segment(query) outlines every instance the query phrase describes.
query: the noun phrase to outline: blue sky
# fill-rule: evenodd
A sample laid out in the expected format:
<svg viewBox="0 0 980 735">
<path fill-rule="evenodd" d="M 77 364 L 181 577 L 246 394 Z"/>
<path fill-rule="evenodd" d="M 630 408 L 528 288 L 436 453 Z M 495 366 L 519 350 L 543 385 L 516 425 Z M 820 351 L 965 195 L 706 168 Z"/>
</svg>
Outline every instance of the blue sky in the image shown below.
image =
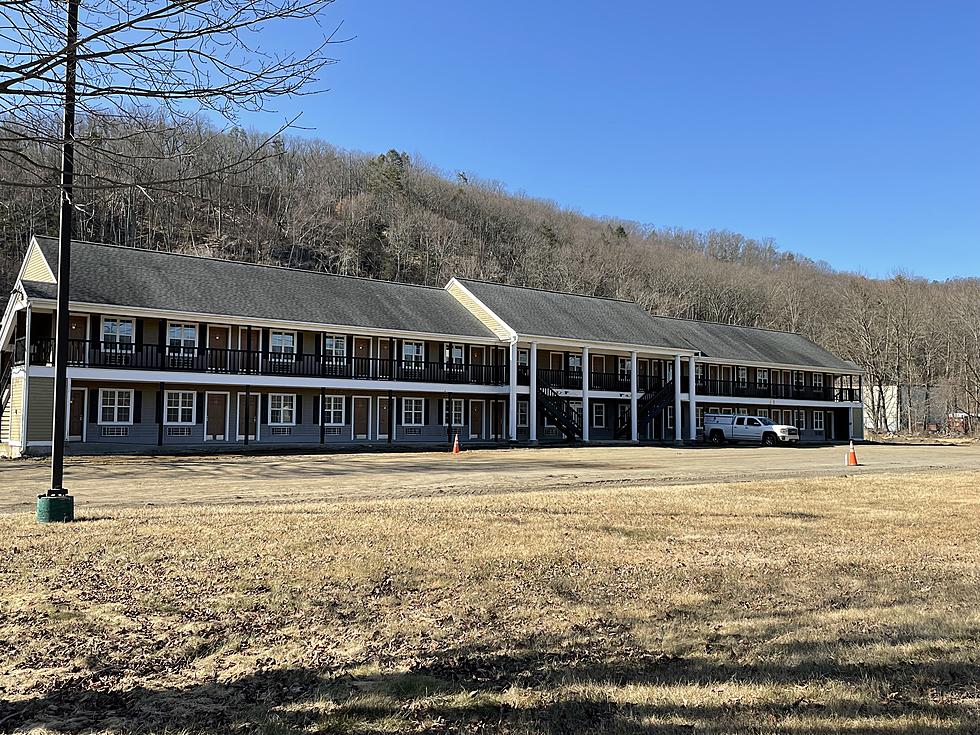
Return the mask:
<svg viewBox="0 0 980 735">
<path fill-rule="evenodd" d="M 328 93 L 278 105 L 279 115 L 248 119 L 256 128 L 271 129 L 284 117 L 301 110 L 308 134 L 344 148 L 372 152 L 403 149 L 450 173 L 459 169 L 570 208 L 662 226 L 731 229 L 755 238 L 774 237 L 781 248 L 828 261 L 834 267 L 882 277 L 901 269 L 932 278 L 980 275 L 980 3 L 971 0 L 820 2 L 574 2 L 395 2 L 391 0 L 337 0 L 325 20 L 343 22 L 341 33 L 354 39 L 333 49 L 339 61 L 323 76 Z M 295 31 L 288 37 L 269 36 L 270 48 L 304 42 Z"/>
</svg>

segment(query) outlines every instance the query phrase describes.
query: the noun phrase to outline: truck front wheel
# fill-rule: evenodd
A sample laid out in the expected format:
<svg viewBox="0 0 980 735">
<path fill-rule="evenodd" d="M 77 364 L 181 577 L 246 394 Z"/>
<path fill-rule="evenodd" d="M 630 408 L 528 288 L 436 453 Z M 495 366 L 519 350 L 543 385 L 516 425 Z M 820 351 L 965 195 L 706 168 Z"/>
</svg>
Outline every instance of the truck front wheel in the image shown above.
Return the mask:
<svg viewBox="0 0 980 735">
<path fill-rule="evenodd" d="M 762 442 L 764 446 L 772 447 L 777 445 L 777 438 L 775 434 L 771 433 L 766 433 L 763 437 Z"/>
</svg>

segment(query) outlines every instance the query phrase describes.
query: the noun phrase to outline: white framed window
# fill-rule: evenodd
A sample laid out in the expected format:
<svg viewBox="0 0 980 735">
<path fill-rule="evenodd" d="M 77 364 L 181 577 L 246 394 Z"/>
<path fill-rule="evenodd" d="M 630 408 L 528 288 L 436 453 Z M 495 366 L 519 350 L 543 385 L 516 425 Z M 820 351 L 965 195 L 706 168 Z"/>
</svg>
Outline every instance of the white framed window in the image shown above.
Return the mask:
<svg viewBox="0 0 980 735">
<path fill-rule="evenodd" d="M 461 344 L 452 343 L 452 344 L 444 344 L 444 360 L 446 365 L 462 365 L 465 360 L 465 347 Z"/>
<path fill-rule="evenodd" d="M 748 379 L 747 376 L 748 375 L 747 368 L 748 367 L 740 366 L 737 369 L 737 380 L 740 386 L 743 387 L 747 386 Z"/>
<path fill-rule="evenodd" d="M 721 413 L 725 415 L 732 415 L 734 410 L 730 407 L 725 407 L 724 409 L 723 407 Z"/>
<path fill-rule="evenodd" d="M 793 371 L 793 383 L 796 388 L 802 388 L 804 385 L 804 373 L 801 371 Z"/>
<path fill-rule="evenodd" d="M 323 340 L 323 357 L 329 360 L 341 360 L 346 357 L 346 347 L 347 341 L 345 335 L 324 335 Z"/>
<path fill-rule="evenodd" d="M 621 425 L 625 424 L 628 416 L 629 410 L 629 404 L 619 403 L 617 406 L 617 423 Z"/>
<path fill-rule="evenodd" d="M 425 346 L 423 342 L 409 342 L 403 342 L 403 360 L 408 363 L 422 364 L 425 360 Z"/>
<path fill-rule="evenodd" d="M 401 402 L 402 404 L 402 422 L 403 426 L 424 426 L 424 398 L 403 398 Z"/>
<path fill-rule="evenodd" d="M 603 403 L 592 403 L 593 423 L 593 427 L 598 428 L 606 428 L 606 405 Z"/>
<path fill-rule="evenodd" d="M 325 426 L 343 426 L 345 423 L 345 410 L 346 402 L 344 396 L 336 395 L 324 395 L 322 410 L 323 414 L 323 422 Z"/>
<path fill-rule="evenodd" d="M 696 429 L 704 429 L 704 408 L 697 405 L 696 410 Z"/>
<path fill-rule="evenodd" d="M 272 393 L 268 397 L 269 404 L 268 419 L 269 426 L 290 426 L 295 425 L 295 414 L 296 394 Z"/>
<path fill-rule="evenodd" d="M 815 432 L 824 433 L 824 411 L 813 411 L 813 428 Z"/>
<path fill-rule="evenodd" d="M 135 327 L 134 320 L 111 317 L 102 317 L 102 340 L 106 348 L 118 351 L 132 352 L 134 348 L 134 341 Z"/>
<path fill-rule="evenodd" d="M 462 426 L 464 422 L 464 403 L 463 399 L 452 399 L 449 401 L 442 399 L 442 425 Z"/>
<path fill-rule="evenodd" d="M 806 430 L 806 412 L 803 410 L 796 410 L 795 424 L 797 428 L 801 431 Z"/>
<path fill-rule="evenodd" d="M 814 388 L 821 389 L 824 387 L 824 374 L 820 373 L 814 373 L 812 377 L 813 377 L 813 384 Z"/>
<path fill-rule="evenodd" d="M 133 389 L 99 389 L 99 424 L 106 425 L 131 425 L 133 421 Z"/>
<path fill-rule="evenodd" d="M 529 366 L 529 349 L 518 349 L 518 366 Z"/>
<path fill-rule="evenodd" d="M 768 369 L 759 368 L 756 372 L 757 382 L 757 386 L 764 388 L 769 386 L 770 380 L 770 375 Z"/>
<path fill-rule="evenodd" d="M 666 425 L 668 429 L 672 429 L 674 426 L 674 406 L 668 406 L 666 413 Z"/>
<path fill-rule="evenodd" d="M 582 369 L 582 358 L 581 354 L 568 354 L 568 373 L 576 372 L 581 373 Z"/>
<path fill-rule="evenodd" d="M 191 425 L 196 423 L 196 393 L 192 391 L 165 391 L 165 425 Z"/>
<path fill-rule="evenodd" d="M 197 324 L 189 323 L 170 322 L 168 325 L 168 345 L 170 354 L 194 356 L 198 342 L 198 328 Z"/>
<path fill-rule="evenodd" d="M 763 408 L 762 409 L 758 409 L 757 414 L 759 416 L 764 418 L 768 418 L 769 416 L 769 409 Z"/>
<path fill-rule="evenodd" d="M 695 366 L 695 379 L 697 383 L 703 382 L 704 378 L 704 364 L 696 361 Z"/>
<path fill-rule="evenodd" d="M 526 428 L 529 424 L 529 401 L 518 401 L 518 413 L 517 426 L 520 428 Z"/>
<path fill-rule="evenodd" d="M 279 357 L 296 354 L 296 341 L 297 335 L 294 331 L 274 330 L 270 332 L 270 353 Z"/>
</svg>

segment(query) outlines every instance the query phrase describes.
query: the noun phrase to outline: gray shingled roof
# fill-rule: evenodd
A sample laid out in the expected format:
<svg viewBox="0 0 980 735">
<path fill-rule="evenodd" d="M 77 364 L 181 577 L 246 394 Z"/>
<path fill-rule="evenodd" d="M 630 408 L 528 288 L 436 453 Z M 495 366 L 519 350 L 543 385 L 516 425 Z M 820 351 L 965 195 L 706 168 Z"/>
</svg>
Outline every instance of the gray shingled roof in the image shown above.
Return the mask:
<svg viewBox="0 0 980 735">
<path fill-rule="evenodd" d="M 520 335 L 549 337 L 590 341 L 669 347 L 698 350 L 706 357 L 728 360 L 824 368 L 830 370 L 858 370 L 857 366 L 836 356 L 799 334 L 765 329 L 653 316 L 633 302 L 459 279 L 468 290 Z"/>
<path fill-rule="evenodd" d="M 494 338 L 494 334 L 443 289 L 340 276 L 293 269 L 254 265 L 208 258 L 76 241 L 72 247 L 71 301 L 79 302 L 247 318 L 417 332 L 466 337 Z M 57 239 L 38 236 L 37 241 L 52 270 L 57 273 Z M 24 283 L 29 296 L 37 298 L 56 298 L 55 284 Z"/>
</svg>

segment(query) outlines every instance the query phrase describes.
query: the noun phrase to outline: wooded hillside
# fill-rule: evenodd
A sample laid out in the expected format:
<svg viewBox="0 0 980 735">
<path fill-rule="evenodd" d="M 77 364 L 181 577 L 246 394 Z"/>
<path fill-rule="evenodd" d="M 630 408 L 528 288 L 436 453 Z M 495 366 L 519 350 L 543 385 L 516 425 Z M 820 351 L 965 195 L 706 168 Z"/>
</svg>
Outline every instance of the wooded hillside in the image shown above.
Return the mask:
<svg viewBox="0 0 980 735">
<path fill-rule="evenodd" d="M 193 129 L 160 127 L 160 133 L 121 136 L 120 131 L 83 129 L 83 134 L 104 141 L 104 155 L 90 155 L 78 163 L 76 236 L 83 239 L 441 286 L 453 275 L 636 300 L 653 313 L 798 331 L 868 369 L 867 386 L 898 384 L 926 386 L 934 421 L 956 410 L 980 415 L 980 278 L 936 282 L 902 276 L 883 281 L 835 271 L 826 265 L 779 250 L 772 241 L 757 241 L 729 231 L 694 232 L 584 216 L 540 200 L 509 194 L 500 186 L 460 174 L 447 177 L 395 150 L 377 157 L 340 151 L 322 142 L 276 138 L 252 166 L 235 164 L 261 145 L 262 137 L 236 130 L 224 135 L 201 123 Z M 0 181 L 0 282 L 8 291 L 31 234 L 57 233 L 56 162 L 44 148 L 24 144 L 18 155 L 41 166 L 4 164 Z M 917 428 L 927 422 L 926 405 L 917 405 L 889 430 Z M 85 183 L 109 180 L 120 185 L 87 188 Z"/>
</svg>

